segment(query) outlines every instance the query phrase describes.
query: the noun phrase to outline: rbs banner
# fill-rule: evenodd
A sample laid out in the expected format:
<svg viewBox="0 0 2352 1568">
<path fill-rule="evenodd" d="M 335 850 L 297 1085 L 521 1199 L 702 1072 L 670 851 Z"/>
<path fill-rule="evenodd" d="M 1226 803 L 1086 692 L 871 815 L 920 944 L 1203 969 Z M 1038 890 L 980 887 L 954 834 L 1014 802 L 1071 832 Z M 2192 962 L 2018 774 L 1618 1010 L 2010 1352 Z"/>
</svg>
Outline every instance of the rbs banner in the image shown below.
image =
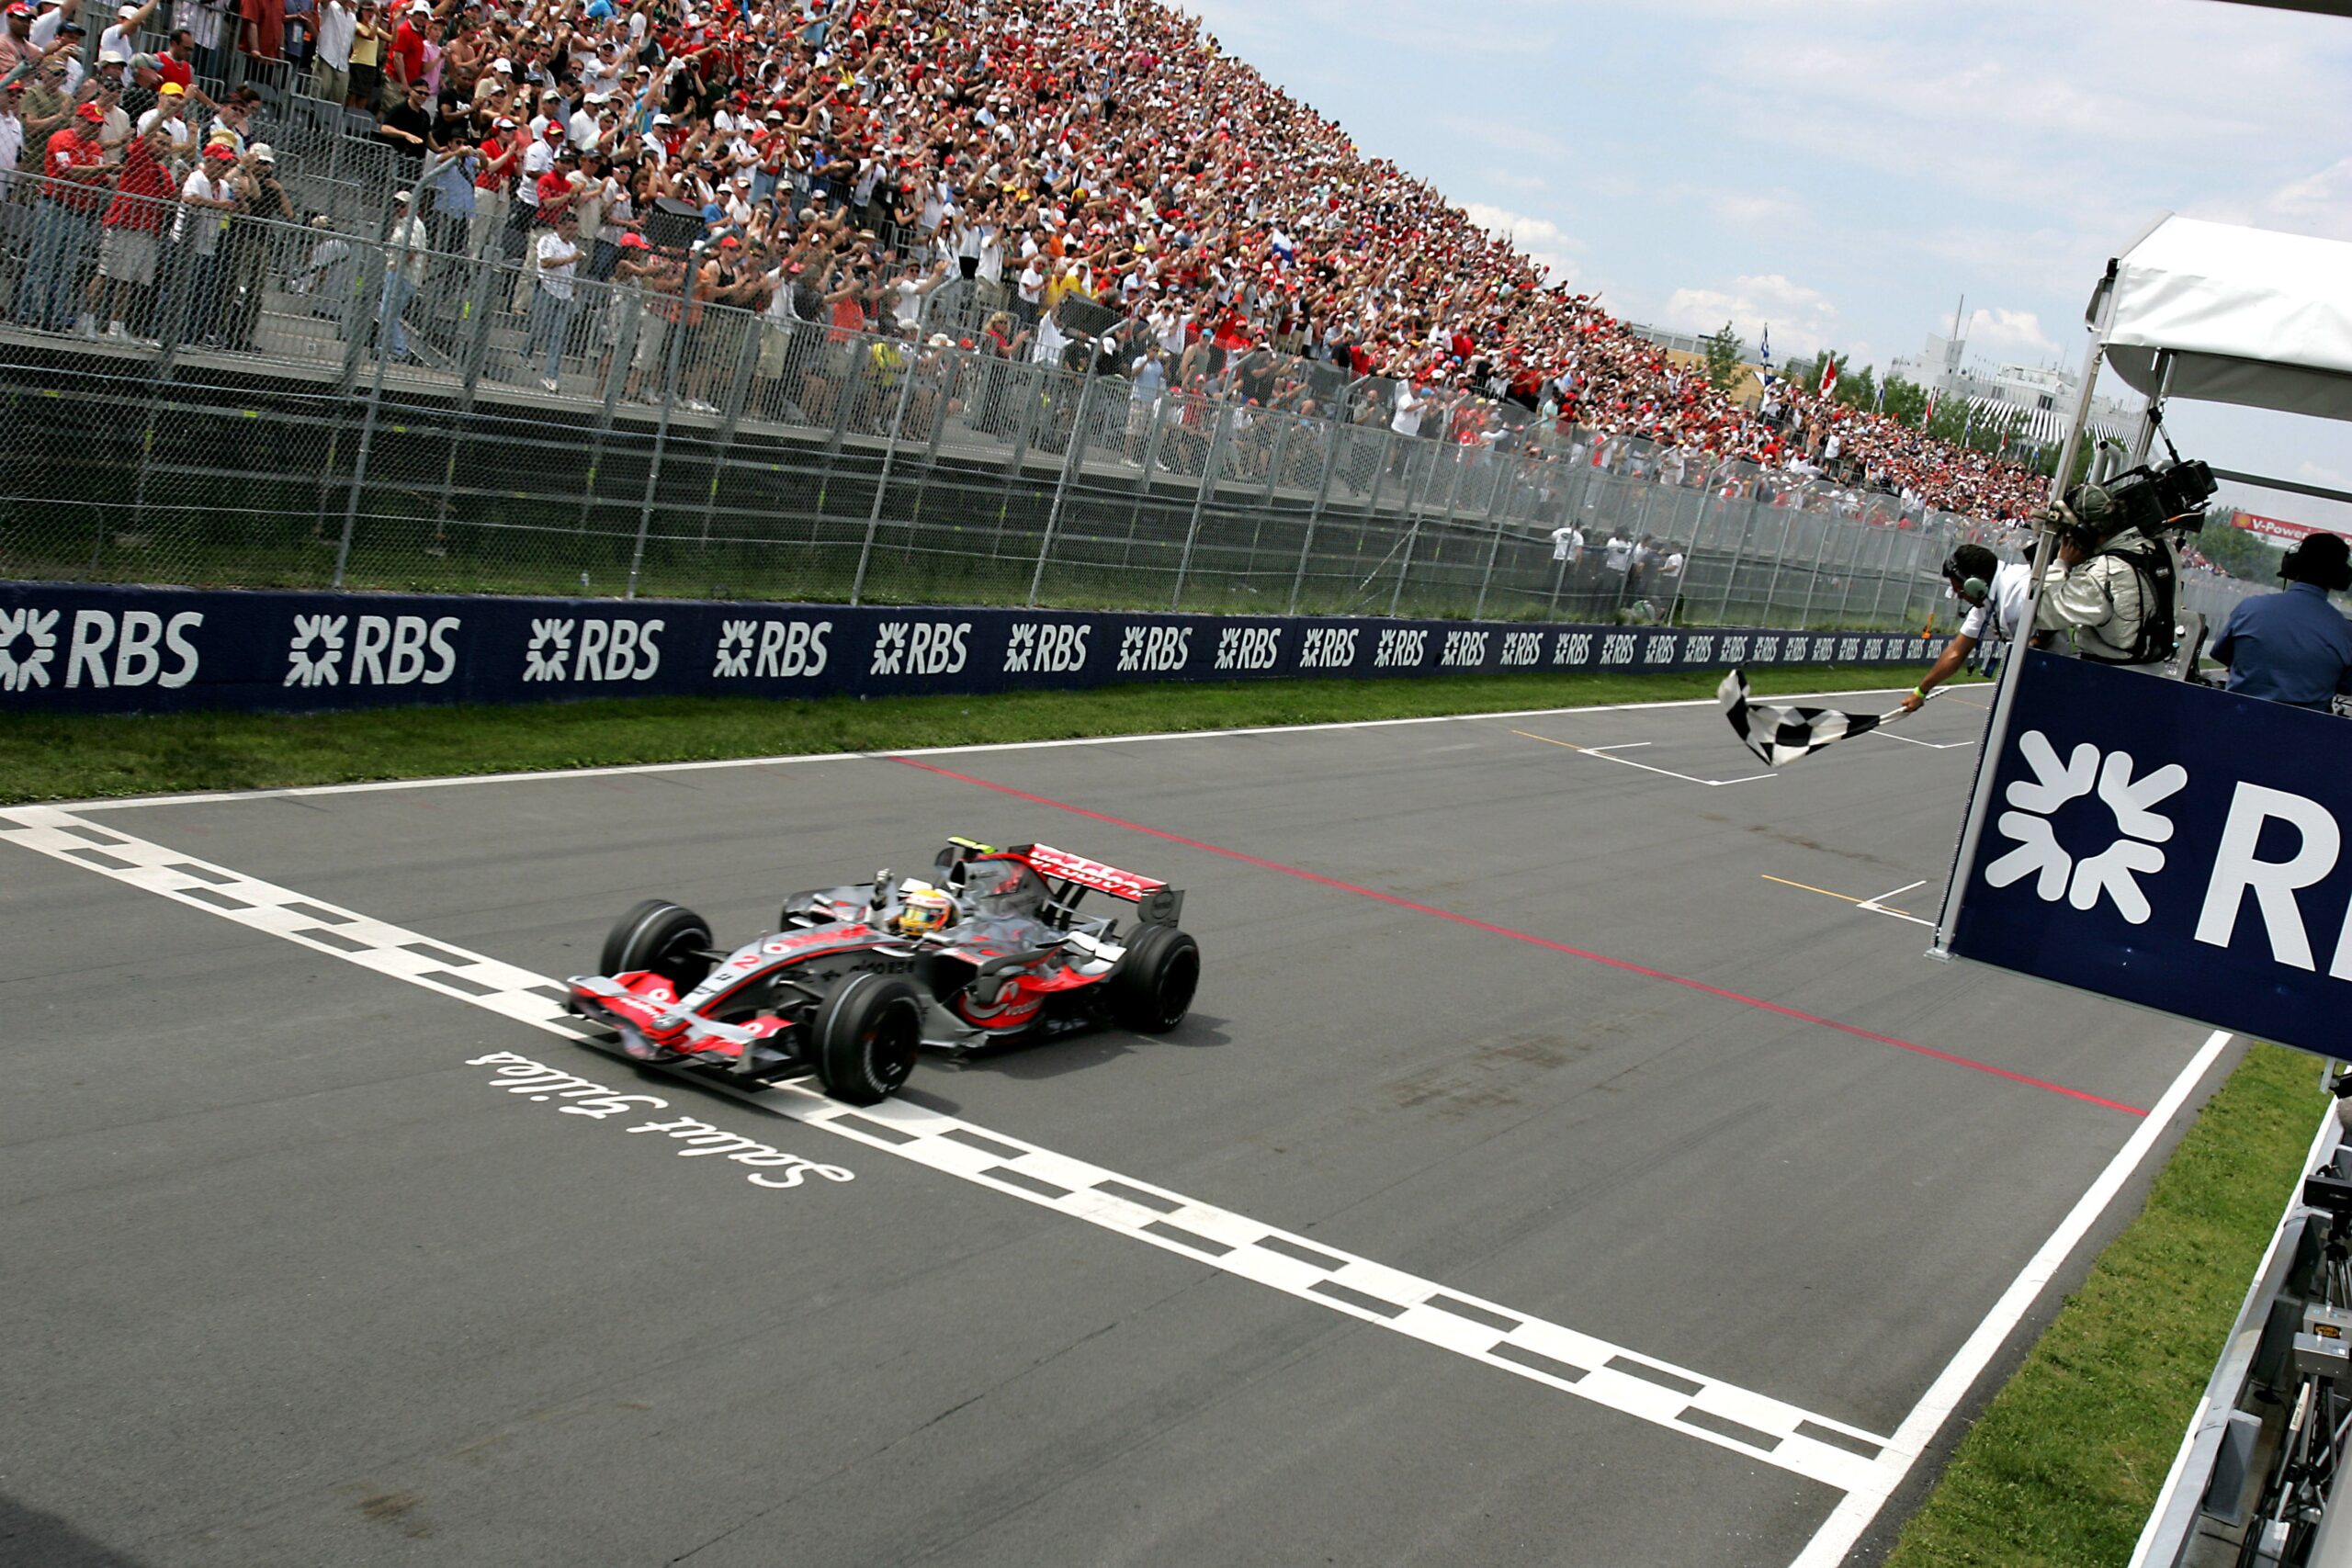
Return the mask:
<svg viewBox="0 0 2352 1568">
<path fill-rule="evenodd" d="M 2352 1053 L 2352 857 L 2345 854 L 2345 823 L 2352 820 L 2352 724 L 2324 715 L 2041 653 L 2027 654 L 2008 739 L 1984 786 L 1996 792 L 1951 938 L 1957 954 L 2328 1055 Z"/>
<path fill-rule="evenodd" d="M 1898 635 L 1013 610 L 217 591 L 0 582 L 0 708 L 128 712 L 209 707 L 294 711 L 445 702 L 507 703 L 628 695 L 830 696 L 1077 688 L 1126 682 L 1375 676 L 1579 669 L 1651 671 L 1735 664 L 1922 662 L 1936 645 Z"/>
</svg>

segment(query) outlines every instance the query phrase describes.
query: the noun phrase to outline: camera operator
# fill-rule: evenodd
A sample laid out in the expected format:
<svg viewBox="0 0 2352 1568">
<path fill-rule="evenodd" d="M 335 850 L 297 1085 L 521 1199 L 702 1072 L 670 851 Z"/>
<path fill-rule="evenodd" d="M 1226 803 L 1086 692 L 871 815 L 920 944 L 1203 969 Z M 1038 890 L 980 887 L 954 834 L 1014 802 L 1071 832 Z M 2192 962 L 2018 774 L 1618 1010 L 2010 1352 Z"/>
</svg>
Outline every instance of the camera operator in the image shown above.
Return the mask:
<svg viewBox="0 0 2352 1568">
<path fill-rule="evenodd" d="M 2057 561 L 2044 582 L 2034 626 L 2038 634 L 2072 630 L 2079 656 L 2098 663 L 2153 670 L 2170 658 L 2175 641 L 2173 603 L 2179 568 L 2169 542 L 2140 529 L 2102 487 L 2086 484 L 2070 492 L 2068 504 L 2052 508 L 2045 517 L 2059 532 Z"/>
<path fill-rule="evenodd" d="M 2243 599 L 2233 608 L 2211 649 L 2212 657 L 2229 667 L 2227 689 L 2239 694 L 2329 712 L 2334 695 L 2352 692 L 2352 627 L 2328 601 L 2327 593 L 2352 589 L 2352 551 L 2340 535 L 2315 531 L 2284 558 L 2279 576 L 2290 584 L 2284 592 Z"/>
<path fill-rule="evenodd" d="M 1987 637 L 2004 649 L 2014 641 L 2022 626 L 2031 573 L 2025 562 L 2000 562 L 1991 550 L 1980 545 L 1964 544 L 1955 547 L 1941 570 L 1955 597 L 1971 606 L 1959 629 L 1931 669 L 1901 705 L 1904 712 L 1917 712 L 1931 690 L 1958 672 Z"/>
</svg>

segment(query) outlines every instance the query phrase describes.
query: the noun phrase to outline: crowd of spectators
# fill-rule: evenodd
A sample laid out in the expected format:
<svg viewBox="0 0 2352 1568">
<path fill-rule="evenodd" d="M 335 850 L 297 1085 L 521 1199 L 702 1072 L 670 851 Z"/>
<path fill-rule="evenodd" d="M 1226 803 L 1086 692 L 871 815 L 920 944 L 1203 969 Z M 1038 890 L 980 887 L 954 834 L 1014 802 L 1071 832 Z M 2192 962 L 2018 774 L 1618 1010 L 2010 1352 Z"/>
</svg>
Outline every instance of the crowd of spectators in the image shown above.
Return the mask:
<svg viewBox="0 0 2352 1568">
<path fill-rule="evenodd" d="M 264 61 L 298 73 L 308 95 L 367 112 L 412 177 L 397 206 L 382 346 L 408 350 L 401 319 L 462 253 L 512 261 L 530 359 L 554 387 L 584 284 L 673 295 L 688 263 L 645 242 L 657 203 L 683 204 L 702 230 L 694 299 L 828 332 L 923 338 L 948 286 L 956 342 L 983 353 L 1071 363 L 1128 378 L 1139 400 L 1172 390 L 1383 424 L 1408 435 L 1496 446 L 1551 426 L 1634 438 L 1679 463 L 1818 473 L 1993 521 L 2026 516 L 2042 484 L 2024 468 L 1780 380 L 1748 407 L 1573 291 L 1393 163 L 1363 154 L 1345 131 L 1224 51 L 1196 19 L 1150 0 L 238 0 L 233 12 L 183 0 L 161 54 L 130 52 L 153 5 L 125 6 L 81 81 L 74 0 L 10 6 L 0 158 L 37 148 L 56 185 L 12 194 L 72 212 L 45 226 L 17 319 L 54 330 L 107 330 L 153 260 L 135 254 L 84 286 L 41 258 L 90 240 L 117 192 L 161 190 L 148 243 L 214 245 L 196 306 L 204 335 L 235 340 L 243 290 L 218 253 L 237 215 L 294 216 L 235 104 L 204 98 L 191 69 L 234 85 Z M 763 362 L 805 406 L 845 395 L 841 378 Z M 1094 332 L 1067 330 L 1072 295 L 1103 307 Z M 162 95 L 203 102 L 201 145 Z"/>
</svg>

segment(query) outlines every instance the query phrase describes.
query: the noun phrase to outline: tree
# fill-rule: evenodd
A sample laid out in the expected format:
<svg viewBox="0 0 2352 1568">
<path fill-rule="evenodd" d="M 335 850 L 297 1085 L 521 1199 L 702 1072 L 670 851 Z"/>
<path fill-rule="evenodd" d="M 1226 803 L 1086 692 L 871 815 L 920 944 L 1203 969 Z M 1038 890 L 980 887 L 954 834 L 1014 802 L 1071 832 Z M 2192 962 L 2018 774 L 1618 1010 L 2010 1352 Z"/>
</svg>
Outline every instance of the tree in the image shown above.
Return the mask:
<svg viewBox="0 0 2352 1568">
<path fill-rule="evenodd" d="M 1874 367 L 1865 367 L 1858 371 L 1842 365 L 1833 396 L 1838 402 L 1859 410 L 1870 410 L 1875 406 L 1878 395 Z"/>
<path fill-rule="evenodd" d="M 2235 508 L 2217 507 L 2210 510 L 2203 529 L 2191 540 L 2198 552 L 2232 576 L 2259 581 L 2276 578 L 2282 557 L 2279 550 L 2264 543 L 2258 536 L 2234 526 Z"/>
<path fill-rule="evenodd" d="M 1701 339 L 1709 383 L 1718 390 L 1729 392 L 1743 377 L 1744 344 L 1727 320 L 1717 332 Z"/>
<path fill-rule="evenodd" d="M 1896 376 L 1890 375 L 1883 384 L 1883 412 L 1902 425 L 1915 427 L 1918 425 L 1925 412 L 1928 392 L 1926 388 Z"/>
</svg>

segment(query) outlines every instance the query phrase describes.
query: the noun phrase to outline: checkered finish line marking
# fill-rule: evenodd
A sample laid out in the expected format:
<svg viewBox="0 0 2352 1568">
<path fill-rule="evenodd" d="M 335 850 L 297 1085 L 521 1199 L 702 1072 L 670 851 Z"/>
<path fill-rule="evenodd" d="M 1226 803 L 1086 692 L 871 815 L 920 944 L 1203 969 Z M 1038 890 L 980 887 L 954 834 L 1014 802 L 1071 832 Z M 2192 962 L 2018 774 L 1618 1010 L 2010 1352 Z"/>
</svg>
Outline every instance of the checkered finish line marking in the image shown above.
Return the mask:
<svg viewBox="0 0 2352 1568">
<path fill-rule="evenodd" d="M 1889 1438 L 1363 1258 L 1239 1214 L 899 1099 L 856 1109 L 790 1082 L 766 1091 L 729 1090 L 736 1100 L 929 1168 L 1050 1210 L 1847 1493 L 1869 1486 Z M 0 840 L 584 1044 L 587 1026 L 562 1011 L 559 981 L 116 831 L 52 807 L 0 810 Z"/>
</svg>

